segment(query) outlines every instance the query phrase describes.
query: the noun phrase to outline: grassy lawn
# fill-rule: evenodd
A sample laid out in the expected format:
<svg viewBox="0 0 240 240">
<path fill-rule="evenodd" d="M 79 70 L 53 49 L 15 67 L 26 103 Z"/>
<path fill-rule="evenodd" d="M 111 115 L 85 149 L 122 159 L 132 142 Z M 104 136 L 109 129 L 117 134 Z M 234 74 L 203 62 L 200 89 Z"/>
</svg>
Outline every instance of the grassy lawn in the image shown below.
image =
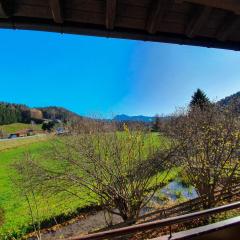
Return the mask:
<svg viewBox="0 0 240 240">
<path fill-rule="evenodd" d="M 0 152 L 0 205 L 3 209 L 5 213 L 5 218 L 4 225 L 0 229 L 0 239 L 14 239 L 11 237 L 23 234 L 31 223 L 31 218 L 29 212 L 29 208 L 27 203 L 24 197 L 14 187 L 11 180 L 14 176 L 14 171 L 11 167 L 14 161 L 20 158 L 24 153 L 27 150 L 34 154 L 34 157 L 40 159 L 46 156 L 43 154 L 50 145 L 50 141 L 44 141 L 32 143 L 27 146 L 22 146 L 15 148 L 6 150 Z M 78 208 L 82 208 L 88 206 L 90 201 L 94 200 L 89 193 L 83 190 L 81 195 L 82 199 L 79 199 L 72 197 L 60 195 L 56 195 L 50 198 L 46 198 L 45 196 L 38 197 L 37 201 L 38 203 L 38 209 L 39 215 L 34 217 L 41 220 L 45 220 L 51 217 L 61 214 L 66 214 L 70 212 L 74 212 Z"/>
<path fill-rule="evenodd" d="M 41 130 L 41 124 L 31 125 L 32 124 L 18 123 L 14 123 L 12 124 L 4 125 L 0 125 L 0 130 L 5 131 L 3 132 L 10 134 L 8 133 L 13 133 L 17 131 L 31 128 L 32 129 L 37 130 Z"/>
<path fill-rule="evenodd" d="M 48 157 L 47 152 L 51 145 L 51 141 L 54 140 L 45 136 L 41 138 L 36 138 L 13 140 L 13 142 L 0 142 L 0 207 L 5 211 L 5 220 L 3 225 L 0 229 L 0 239 L 15 239 L 12 237 L 17 237 L 22 235 L 28 231 L 32 221 L 29 212 L 29 205 L 24 197 L 18 189 L 14 188 L 14 184 L 12 182 L 16 173 L 12 167 L 12 164 L 16 161 L 21 161 L 25 152 L 28 151 L 32 153 L 34 157 L 40 161 L 46 162 L 51 164 L 51 160 Z M 88 206 L 92 204 L 97 204 L 94 196 L 88 191 L 82 189 L 81 194 L 81 199 L 64 193 L 50 196 L 49 195 L 41 196 L 36 196 L 37 200 L 37 205 L 31 205 L 34 214 L 34 219 L 39 219 L 41 222 L 63 214 L 67 215 L 76 212 L 76 209 L 80 209 Z M 168 177 L 168 180 L 173 179 L 179 170 L 173 170 Z M 160 144 L 159 138 L 156 134 L 156 140 L 153 144 Z"/>
</svg>

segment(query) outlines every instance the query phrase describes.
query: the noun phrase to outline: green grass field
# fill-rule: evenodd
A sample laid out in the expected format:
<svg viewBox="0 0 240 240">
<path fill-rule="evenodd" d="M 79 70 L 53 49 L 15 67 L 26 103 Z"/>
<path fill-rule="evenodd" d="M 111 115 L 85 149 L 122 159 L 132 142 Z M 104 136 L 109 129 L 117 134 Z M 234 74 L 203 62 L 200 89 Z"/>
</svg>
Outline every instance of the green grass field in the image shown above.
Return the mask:
<svg viewBox="0 0 240 240">
<path fill-rule="evenodd" d="M 4 212 L 4 225 L 0 229 L 0 239 L 13 239 L 13 236 L 19 236 L 25 233 L 32 222 L 29 212 L 29 208 L 25 198 L 21 194 L 14 186 L 13 181 L 15 173 L 11 165 L 16 161 L 20 161 L 23 154 L 27 151 L 31 152 L 37 159 L 45 158 L 44 153 L 50 146 L 50 141 L 43 141 L 41 142 L 35 142 L 27 145 L 5 150 L 0 152 L 0 205 Z M 89 193 L 83 190 L 81 194 L 82 199 L 78 199 L 73 197 L 58 195 L 51 198 L 46 198 L 43 196 L 38 198 L 38 206 L 39 216 L 33 216 L 42 220 L 44 220 L 62 214 L 67 214 L 74 211 L 78 208 L 83 208 L 89 205 L 90 201 L 94 201 Z"/>
<path fill-rule="evenodd" d="M 12 180 L 13 180 L 16 174 L 12 166 L 15 161 L 22 161 L 23 156 L 26 151 L 32 153 L 33 157 L 41 161 L 49 161 L 48 157 L 46 153 L 51 146 L 52 139 L 45 137 L 45 139 L 37 142 L 34 137 L 26 143 L 21 143 L 24 139 L 18 141 L 16 145 L 0 150 L 0 207 L 4 209 L 5 220 L 3 225 L 0 229 L 0 239 L 13 239 L 25 234 L 28 230 L 32 222 L 29 212 L 29 206 L 26 200 L 15 187 Z M 94 196 L 89 192 L 83 189 L 81 190 L 81 199 L 61 193 L 50 197 L 48 196 L 37 196 L 37 209 L 35 205 L 31 205 L 34 213 L 34 218 L 43 221 L 62 214 L 67 214 L 74 213 L 77 209 L 86 207 L 92 204 L 97 204 Z M 168 177 L 172 179 L 176 176 L 177 172 L 173 171 Z M 157 136 L 156 134 L 156 139 L 160 139 Z"/>
<path fill-rule="evenodd" d="M 4 125 L 0 125 L 0 130 L 1 130 L 6 133 L 8 134 L 13 133 L 17 131 L 31 128 L 32 129 L 37 130 L 41 130 L 41 124 L 31 125 L 32 124 L 18 123 L 14 123 L 12 124 Z"/>
</svg>

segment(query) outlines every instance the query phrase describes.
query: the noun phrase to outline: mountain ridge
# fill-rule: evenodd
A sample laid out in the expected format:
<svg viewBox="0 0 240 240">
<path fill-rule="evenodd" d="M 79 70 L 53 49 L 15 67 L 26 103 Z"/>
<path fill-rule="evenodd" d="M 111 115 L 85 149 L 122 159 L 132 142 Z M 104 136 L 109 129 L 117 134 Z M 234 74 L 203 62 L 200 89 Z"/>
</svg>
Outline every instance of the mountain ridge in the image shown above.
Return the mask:
<svg viewBox="0 0 240 240">
<path fill-rule="evenodd" d="M 84 117 L 63 107 L 56 106 L 36 107 L 28 107 L 28 105 L 3 102 L 0 101 L 0 124 L 8 124 L 16 122 L 24 123 L 28 123 L 32 120 L 52 119 L 50 120 L 58 119 L 62 121 L 73 121 L 89 117 Z M 150 123 L 154 122 L 156 116 L 150 116 L 140 115 L 130 116 L 126 114 L 119 114 L 114 117 L 111 120 L 118 122 L 139 122 Z M 240 101 L 240 91 L 221 99 L 216 103 L 221 106 L 227 106 L 233 102 Z M 167 119 L 169 116 L 161 116 L 160 119 Z M 237 110 L 240 112 L 240 103 Z M 108 119 L 102 119 L 107 120 Z"/>
<path fill-rule="evenodd" d="M 113 121 L 124 122 L 124 121 L 128 121 L 135 122 L 133 121 L 144 122 L 153 122 L 155 119 L 155 117 L 146 116 L 142 115 L 131 116 L 124 114 L 118 114 L 120 115 L 116 115 L 113 119 Z"/>
</svg>

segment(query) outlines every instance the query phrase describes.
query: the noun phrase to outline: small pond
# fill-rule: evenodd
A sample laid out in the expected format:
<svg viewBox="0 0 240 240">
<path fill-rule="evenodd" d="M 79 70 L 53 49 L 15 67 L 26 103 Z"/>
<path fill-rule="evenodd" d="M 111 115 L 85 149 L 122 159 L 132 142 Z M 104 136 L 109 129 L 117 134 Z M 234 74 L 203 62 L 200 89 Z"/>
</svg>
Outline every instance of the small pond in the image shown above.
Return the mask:
<svg viewBox="0 0 240 240">
<path fill-rule="evenodd" d="M 175 180 L 176 181 L 172 181 L 169 183 L 164 187 L 157 192 L 156 192 L 148 206 L 143 209 L 141 214 L 144 214 L 155 209 L 157 206 L 157 208 L 161 205 L 165 205 L 167 201 L 176 201 L 180 200 L 185 201 L 193 199 L 199 196 L 193 186 L 188 186 L 184 184 L 179 181 Z"/>
<path fill-rule="evenodd" d="M 178 181 L 172 181 L 166 186 L 160 190 L 160 192 L 170 199 L 174 201 L 181 197 L 183 197 L 187 200 L 193 199 L 197 197 L 198 195 L 196 191 L 193 186 L 187 186 Z"/>
</svg>

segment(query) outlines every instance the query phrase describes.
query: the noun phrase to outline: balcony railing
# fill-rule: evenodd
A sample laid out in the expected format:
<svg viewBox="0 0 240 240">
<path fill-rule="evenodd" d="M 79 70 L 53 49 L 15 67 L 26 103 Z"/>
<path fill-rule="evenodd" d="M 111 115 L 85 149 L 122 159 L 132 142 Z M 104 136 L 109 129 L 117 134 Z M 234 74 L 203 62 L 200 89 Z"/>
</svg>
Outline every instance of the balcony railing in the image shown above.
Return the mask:
<svg viewBox="0 0 240 240">
<path fill-rule="evenodd" d="M 224 212 L 235 209 L 240 208 L 240 201 L 226 205 L 205 210 L 183 215 L 155 221 L 149 222 L 121 228 L 91 234 L 84 236 L 69 238 L 69 240 L 93 240 L 106 239 L 110 239 L 114 237 L 118 237 L 149 230 L 153 230 L 159 228 L 166 227 L 168 226 L 170 230 L 172 225 L 187 222 L 191 220 L 197 219 L 201 217 L 204 217 Z M 171 237 L 171 233 L 170 231 L 170 235 Z M 239 221 L 240 223 L 240 218 Z"/>
</svg>

